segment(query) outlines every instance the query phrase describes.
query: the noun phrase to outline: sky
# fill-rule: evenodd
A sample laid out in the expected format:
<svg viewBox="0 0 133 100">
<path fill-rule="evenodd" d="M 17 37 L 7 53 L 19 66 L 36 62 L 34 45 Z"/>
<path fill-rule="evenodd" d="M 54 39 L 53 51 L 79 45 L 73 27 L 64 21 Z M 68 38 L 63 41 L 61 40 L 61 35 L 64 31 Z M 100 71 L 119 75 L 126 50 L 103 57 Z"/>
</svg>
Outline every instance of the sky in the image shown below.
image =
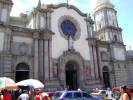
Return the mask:
<svg viewBox="0 0 133 100">
<path fill-rule="evenodd" d="M 117 10 L 117 14 L 119 27 L 120 27 L 124 30 L 122 32 L 124 44 L 126 45 L 127 50 L 131 49 L 133 50 L 133 21 L 133 1 L 131 0 L 113 0 L 114 6 L 115 4 L 115 9 Z M 20 12 L 21 13 L 26 13 L 30 12 L 33 8 L 37 6 L 38 2 L 38 0 L 13 0 L 14 5 L 11 13 L 11 16 L 18 16 Z M 93 13 L 94 13 L 93 9 L 95 5 L 95 1 L 97 0 L 68 0 L 69 2 L 69 4 L 71 4 L 75 6 L 83 12 L 86 13 L 90 14 L 89 13 L 92 15 L 93 18 Z M 65 3 L 68 1 L 66 0 L 41 0 L 42 3 L 46 4 L 50 4 Z"/>
</svg>

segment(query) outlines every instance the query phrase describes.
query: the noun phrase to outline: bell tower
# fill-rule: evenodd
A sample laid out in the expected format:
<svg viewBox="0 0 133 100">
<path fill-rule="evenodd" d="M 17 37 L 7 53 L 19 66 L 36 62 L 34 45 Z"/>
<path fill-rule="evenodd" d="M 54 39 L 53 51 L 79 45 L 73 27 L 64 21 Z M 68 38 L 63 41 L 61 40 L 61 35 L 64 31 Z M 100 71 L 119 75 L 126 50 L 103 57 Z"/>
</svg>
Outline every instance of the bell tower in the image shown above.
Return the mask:
<svg viewBox="0 0 133 100">
<path fill-rule="evenodd" d="M 95 19 L 96 37 L 100 40 L 110 42 L 123 42 L 122 37 L 122 29 L 119 27 L 117 17 L 117 12 L 114 8 L 113 2 L 112 4 L 110 0 L 97 0 L 97 2 L 96 6 L 94 10 L 95 11 L 94 15 Z"/>
<path fill-rule="evenodd" d="M 5 22 L 5 23 L 9 21 L 11 9 L 12 9 L 13 4 L 12 0 L 0 0 L 0 20 L 1 22 Z"/>
<path fill-rule="evenodd" d="M 108 43 L 109 45 L 105 47 L 106 51 L 104 50 L 100 50 L 106 52 L 108 55 L 109 53 L 109 60 L 110 64 L 109 65 L 111 69 L 112 70 L 108 70 L 112 73 L 108 74 L 112 77 L 109 78 L 111 79 L 110 84 L 112 80 L 112 85 L 120 86 L 118 85 L 122 84 L 120 83 L 127 82 L 127 81 L 126 77 L 125 79 L 122 78 L 123 74 L 126 75 L 126 71 L 124 67 L 121 66 L 126 66 L 126 51 L 125 46 L 123 42 L 122 35 L 122 29 L 119 27 L 117 17 L 117 12 L 114 7 L 113 2 L 112 4 L 111 0 L 97 0 L 97 2 L 96 6 L 94 10 L 95 11 L 94 15 L 95 21 L 95 25 L 96 33 L 95 31 L 96 37 L 96 38 L 100 40 L 101 41 L 105 41 L 102 43 Z M 125 72 L 121 73 L 121 71 L 122 70 Z M 101 63 L 103 63 L 102 60 Z M 106 84 L 106 83 L 107 82 L 103 83 Z"/>
</svg>

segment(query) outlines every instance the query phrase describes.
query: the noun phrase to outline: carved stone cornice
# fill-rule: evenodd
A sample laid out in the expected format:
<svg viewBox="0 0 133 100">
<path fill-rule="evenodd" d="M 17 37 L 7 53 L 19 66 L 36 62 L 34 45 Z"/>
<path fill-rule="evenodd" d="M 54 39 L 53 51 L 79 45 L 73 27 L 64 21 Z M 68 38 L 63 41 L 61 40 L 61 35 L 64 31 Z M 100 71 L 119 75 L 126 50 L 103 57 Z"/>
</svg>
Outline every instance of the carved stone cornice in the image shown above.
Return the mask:
<svg viewBox="0 0 133 100">
<path fill-rule="evenodd" d="M 110 45 L 112 43 L 110 43 L 106 41 L 102 41 L 96 38 L 89 38 L 85 39 L 88 41 L 88 44 L 97 46 L 98 47 L 106 47 Z"/>
<path fill-rule="evenodd" d="M 120 63 L 126 64 L 127 60 L 118 60 L 114 58 L 112 58 L 114 59 L 109 62 L 114 64 L 117 63 L 117 64 Z"/>
<path fill-rule="evenodd" d="M 82 16 L 85 17 L 87 16 L 87 14 L 80 11 L 79 9 L 72 5 L 68 5 L 67 3 L 60 3 L 62 4 L 55 5 L 51 4 L 47 6 L 48 8 L 57 9 L 61 7 L 67 7 L 69 9 L 73 9 L 74 10 Z"/>
<path fill-rule="evenodd" d="M 25 28 L 20 27 L 16 26 L 11 26 L 9 27 L 13 30 L 12 31 L 24 32 L 29 33 L 34 33 L 35 31 L 35 29 Z"/>
<path fill-rule="evenodd" d="M 43 39 L 49 39 L 53 36 L 52 35 L 56 34 L 55 33 L 47 29 L 42 30 L 36 29 L 33 35 L 34 38 Z"/>
<path fill-rule="evenodd" d="M 19 27 L 17 26 L 8 25 L 10 24 L 6 23 L 0 21 L 0 27 L 4 27 L 9 28 L 13 31 L 26 32 L 30 32 L 33 31 L 31 32 L 35 31 L 32 29 Z"/>
<path fill-rule="evenodd" d="M 53 35 L 56 34 L 50 30 L 46 29 L 40 30 L 41 29 L 36 29 L 24 28 L 16 26 L 11 26 L 9 27 L 13 30 L 12 31 L 24 32 L 29 33 L 36 33 L 36 32 L 41 34 L 43 33 L 47 34 L 46 33 L 48 34 Z"/>
<path fill-rule="evenodd" d="M 122 32 L 121 31 L 123 30 L 119 27 L 110 26 L 106 26 L 102 28 L 96 32 L 96 34 L 100 33 L 107 29 L 112 29 L 118 31 Z"/>
<path fill-rule="evenodd" d="M 40 35 L 38 32 L 34 32 L 33 35 L 34 40 L 35 39 L 39 39 Z"/>
<path fill-rule="evenodd" d="M 127 45 L 124 45 L 124 43 L 120 41 L 112 41 L 110 44 L 112 45 L 121 46 L 125 47 Z"/>
<path fill-rule="evenodd" d="M 0 22 L 0 27 L 8 28 L 9 29 L 14 32 L 17 32 L 17 35 L 21 35 L 21 33 L 24 33 L 28 35 L 29 33 L 30 37 L 33 33 L 33 38 L 38 38 L 39 39 L 40 38 L 45 39 L 49 39 L 53 36 L 52 35 L 56 34 L 55 33 L 48 29 L 44 29 L 42 30 L 38 29 L 24 28 L 21 27 L 8 25 L 2 22 Z"/>
<path fill-rule="evenodd" d="M 96 44 L 100 46 L 100 45 L 103 46 L 108 46 L 110 43 L 106 41 L 96 40 Z"/>
<path fill-rule="evenodd" d="M 97 39 L 93 37 L 85 39 L 89 42 L 87 43 L 91 45 L 96 45 L 96 41 Z"/>
<path fill-rule="evenodd" d="M 41 33 L 40 35 L 40 39 L 45 39 L 43 40 L 51 39 L 52 35 L 48 33 Z"/>
<path fill-rule="evenodd" d="M 42 33 L 47 33 L 52 35 L 56 34 L 55 33 L 48 29 L 45 29 L 41 30 L 43 29 L 39 30 L 41 29 L 36 29 L 37 32 Z"/>
</svg>

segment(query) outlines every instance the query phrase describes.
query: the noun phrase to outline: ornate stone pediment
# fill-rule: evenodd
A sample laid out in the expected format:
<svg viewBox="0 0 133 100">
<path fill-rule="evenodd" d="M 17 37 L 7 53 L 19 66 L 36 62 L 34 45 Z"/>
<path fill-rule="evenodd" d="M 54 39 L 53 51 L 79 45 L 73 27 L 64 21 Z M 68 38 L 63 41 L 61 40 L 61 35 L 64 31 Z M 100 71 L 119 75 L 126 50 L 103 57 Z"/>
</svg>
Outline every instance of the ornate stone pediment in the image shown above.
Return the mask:
<svg viewBox="0 0 133 100">
<path fill-rule="evenodd" d="M 82 16 L 85 17 L 87 16 L 87 14 L 80 11 L 79 9 L 72 5 L 69 5 L 65 3 L 60 3 L 62 4 L 54 5 L 52 4 L 47 6 L 48 8 L 57 9 L 61 7 L 68 7 L 68 9 L 73 9 L 74 10 Z"/>
<path fill-rule="evenodd" d="M 74 61 L 79 62 L 77 63 L 82 62 L 81 65 L 84 64 L 84 60 L 80 53 L 75 51 L 76 50 L 72 49 L 70 50 L 64 51 L 62 55 L 59 57 L 59 61 L 60 65 L 64 64 L 71 60 Z"/>
<path fill-rule="evenodd" d="M 79 52 L 77 52 L 73 49 L 65 51 L 64 51 L 62 56 L 64 57 L 70 55 L 75 55 L 79 56 L 83 59 Z"/>
</svg>

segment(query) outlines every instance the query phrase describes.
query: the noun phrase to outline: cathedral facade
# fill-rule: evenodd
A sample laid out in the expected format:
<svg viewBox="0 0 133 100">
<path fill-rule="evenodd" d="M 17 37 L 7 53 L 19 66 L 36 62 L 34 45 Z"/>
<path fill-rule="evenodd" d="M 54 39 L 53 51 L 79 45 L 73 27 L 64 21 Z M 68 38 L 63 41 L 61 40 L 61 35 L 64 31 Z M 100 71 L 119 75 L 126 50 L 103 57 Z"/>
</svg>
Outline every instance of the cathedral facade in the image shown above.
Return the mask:
<svg viewBox="0 0 133 100">
<path fill-rule="evenodd" d="M 117 17 L 117 12 L 114 8 L 114 5 L 108 0 L 99 0 L 94 10 L 94 20 L 92 20 L 91 16 L 80 11 L 79 9 L 72 5 L 63 4 L 53 5 L 43 5 L 39 0 L 37 7 L 32 10 L 30 14 L 21 14 L 17 17 L 10 16 L 11 9 L 14 3 L 10 0 L 0 0 L 0 77 L 4 76 L 13 78 L 16 82 L 20 81 L 24 79 L 33 78 L 37 79 L 41 81 L 45 84 L 45 88 L 53 90 L 62 89 L 66 87 L 72 89 L 83 88 L 81 89 L 104 88 L 118 86 L 124 84 L 133 85 L 131 73 L 133 72 L 132 67 L 133 63 L 132 57 L 128 58 L 124 43 L 122 37 L 122 29 L 119 27 Z"/>
</svg>

